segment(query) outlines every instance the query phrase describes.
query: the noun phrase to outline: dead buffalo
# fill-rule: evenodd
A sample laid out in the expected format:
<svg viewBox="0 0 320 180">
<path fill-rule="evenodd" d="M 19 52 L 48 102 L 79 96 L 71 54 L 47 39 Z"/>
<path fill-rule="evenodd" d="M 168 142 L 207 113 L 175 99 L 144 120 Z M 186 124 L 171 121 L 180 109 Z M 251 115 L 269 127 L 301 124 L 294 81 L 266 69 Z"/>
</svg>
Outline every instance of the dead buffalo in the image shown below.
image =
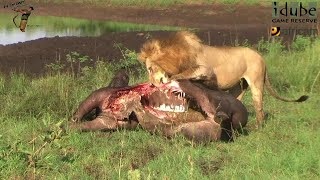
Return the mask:
<svg viewBox="0 0 320 180">
<path fill-rule="evenodd" d="M 71 127 L 82 131 L 99 130 L 133 129 L 139 125 L 144 129 L 152 133 L 160 134 L 169 137 L 180 134 L 189 139 L 199 142 L 203 142 L 232 139 L 232 130 L 241 128 L 246 125 L 248 117 L 247 111 L 243 104 L 235 98 L 227 93 L 217 90 L 212 90 L 207 88 L 201 84 L 185 80 L 172 81 L 159 87 L 154 86 L 149 83 L 145 83 L 133 86 L 128 86 L 123 84 L 116 87 L 107 87 L 101 88 L 91 93 L 79 106 L 73 115 Z M 92 121 L 82 121 L 83 117 L 95 109 L 97 109 L 97 115 Z"/>
</svg>

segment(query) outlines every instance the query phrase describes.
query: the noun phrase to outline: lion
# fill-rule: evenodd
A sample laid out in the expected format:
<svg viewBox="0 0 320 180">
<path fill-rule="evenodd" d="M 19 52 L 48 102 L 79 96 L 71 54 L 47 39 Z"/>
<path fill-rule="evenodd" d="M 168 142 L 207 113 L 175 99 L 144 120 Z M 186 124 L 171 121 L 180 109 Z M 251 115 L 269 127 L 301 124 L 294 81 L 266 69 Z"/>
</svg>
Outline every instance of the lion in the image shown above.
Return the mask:
<svg viewBox="0 0 320 180">
<path fill-rule="evenodd" d="M 152 39 L 144 43 L 138 56 L 138 59 L 145 64 L 149 74 L 149 81 L 155 85 L 167 82 L 171 80 L 186 79 L 201 81 L 206 85 L 210 87 L 216 87 L 223 90 L 228 90 L 240 100 L 241 100 L 248 86 L 250 87 L 252 94 L 258 127 L 264 123 L 265 115 L 263 111 L 263 97 L 264 85 L 273 97 L 286 102 L 302 102 L 308 99 L 308 96 L 304 95 L 295 100 L 280 97 L 272 87 L 267 74 L 266 65 L 261 55 L 256 51 L 247 47 L 218 47 L 205 45 L 201 41 L 195 34 L 187 31 L 180 31 L 164 39 Z"/>
</svg>

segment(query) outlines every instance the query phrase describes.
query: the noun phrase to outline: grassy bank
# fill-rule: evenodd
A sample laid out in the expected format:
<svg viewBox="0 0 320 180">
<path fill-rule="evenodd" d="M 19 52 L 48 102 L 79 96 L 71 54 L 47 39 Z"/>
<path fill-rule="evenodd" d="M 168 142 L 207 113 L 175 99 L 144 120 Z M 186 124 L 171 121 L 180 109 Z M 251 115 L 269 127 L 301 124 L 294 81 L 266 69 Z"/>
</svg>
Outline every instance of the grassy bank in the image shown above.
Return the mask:
<svg viewBox="0 0 320 180">
<path fill-rule="evenodd" d="M 108 21 L 106 22 L 102 21 L 81 19 L 66 17 L 62 17 L 46 16 L 44 17 L 40 16 L 36 16 L 32 18 L 32 22 L 30 22 L 29 26 L 37 26 L 47 30 L 50 32 L 63 32 L 67 30 L 72 31 L 77 31 L 83 35 L 97 35 L 95 36 L 101 35 L 102 32 L 119 32 L 140 31 L 166 30 L 178 30 L 183 28 L 169 26 L 151 25 L 143 24 L 125 23 Z M 16 27 L 14 25 L 12 21 L 12 14 L 1 14 L 0 19 L 1 24 L 0 31 L 5 30 L 9 31 Z"/>
<path fill-rule="evenodd" d="M 254 130 L 255 119 L 251 96 L 247 93 L 244 102 L 250 113 L 248 130 L 250 135 L 238 137 L 234 143 L 212 143 L 208 145 L 196 145 L 180 137 L 170 140 L 157 136 L 153 136 L 141 129 L 130 131 L 84 133 L 64 132 L 59 128 L 60 123 L 67 119 L 80 102 L 92 91 L 107 84 L 110 80 L 114 71 L 114 67 L 131 69 L 133 65 L 142 74 L 133 76 L 129 84 L 135 84 L 146 80 L 145 70 L 135 61 L 135 54 L 130 51 L 125 52 L 125 58 L 116 64 L 98 62 L 95 68 L 84 67 L 80 70 L 74 69 L 79 75 L 61 73 L 62 65 L 52 64 L 48 67 L 52 72 L 45 77 L 36 79 L 31 79 L 21 74 L 13 74 L 8 78 L 0 77 L 0 179 L 149 179 L 281 179 L 320 179 L 320 159 L 318 154 L 320 147 L 320 117 L 319 113 L 320 93 L 320 39 L 312 43 L 307 38 L 299 38 L 293 45 L 290 51 L 286 50 L 278 43 L 259 43 L 258 48 L 265 58 L 272 83 L 280 94 L 287 97 L 296 97 L 306 93 L 312 97 L 306 102 L 301 104 L 280 102 L 266 94 L 265 99 L 265 110 L 270 114 L 266 126 L 260 130 Z M 75 62 L 86 59 L 74 53 L 70 55 L 70 62 Z"/>
</svg>

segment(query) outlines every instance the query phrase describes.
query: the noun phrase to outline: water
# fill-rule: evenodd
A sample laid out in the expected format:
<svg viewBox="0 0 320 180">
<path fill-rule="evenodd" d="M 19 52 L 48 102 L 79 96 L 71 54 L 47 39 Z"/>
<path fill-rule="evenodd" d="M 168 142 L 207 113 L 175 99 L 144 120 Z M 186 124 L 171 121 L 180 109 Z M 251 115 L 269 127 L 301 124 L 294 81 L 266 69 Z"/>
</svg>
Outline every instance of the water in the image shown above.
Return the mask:
<svg viewBox="0 0 320 180">
<path fill-rule="evenodd" d="M 21 32 L 14 24 L 12 20 L 15 15 L 14 13 L 10 14 L 0 14 L 0 45 L 4 45 L 33 40 L 46 37 L 63 36 L 98 36 L 104 33 L 109 32 L 119 32 L 140 31 L 163 30 L 177 30 L 181 28 L 175 27 L 152 25 L 148 25 L 128 23 L 124 23 L 105 21 L 100 21 L 88 20 L 73 18 L 62 17 L 42 16 L 37 16 L 33 14 L 29 17 L 28 24 L 25 32 Z M 15 20 L 18 26 L 20 22 L 20 15 Z"/>
</svg>

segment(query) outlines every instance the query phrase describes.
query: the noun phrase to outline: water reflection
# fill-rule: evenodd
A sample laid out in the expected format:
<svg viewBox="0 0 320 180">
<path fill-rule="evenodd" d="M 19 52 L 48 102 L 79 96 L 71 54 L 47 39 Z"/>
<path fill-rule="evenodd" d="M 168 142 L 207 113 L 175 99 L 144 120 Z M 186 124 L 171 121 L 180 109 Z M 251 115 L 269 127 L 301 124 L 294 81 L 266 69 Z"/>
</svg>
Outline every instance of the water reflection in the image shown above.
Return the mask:
<svg viewBox="0 0 320 180">
<path fill-rule="evenodd" d="M 63 31 L 49 31 L 45 28 L 38 28 L 38 27 L 33 29 L 29 28 L 27 29 L 29 30 L 23 33 L 18 29 L 6 30 L 8 29 L 0 29 L 0 44 L 4 45 L 33 40 L 46 37 L 63 36 L 81 36 L 81 30 L 71 29 L 66 29 Z M 87 35 L 89 36 L 92 34 Z M 93 34 L 93 35 L 97 35 L 95 34 Z"/>
<path fill-rule="evenodd" d="M 36 16 L 32 15 L 29 20 L 27 25 L 26 32 L 22 32 L 17 28 L 15 26 L 12 21 L 12 14 L 0 14 L 0 44 L 4 45 L 33 40 L 46 37 L 63 36 L 98 36 L 106 32 L 126 32 L 131 31 L 172 30 L 176 30 L 181 29 L 176 27 L 163 26 L 151 25 L 147 25 L 128 23 L 123 23 L 100 21 L 96 21 L 80 19 L 73 18 L 57 17 L 46 17 Z M 17 17 L 17 25 L 19 19 Z"/>
</svg>

